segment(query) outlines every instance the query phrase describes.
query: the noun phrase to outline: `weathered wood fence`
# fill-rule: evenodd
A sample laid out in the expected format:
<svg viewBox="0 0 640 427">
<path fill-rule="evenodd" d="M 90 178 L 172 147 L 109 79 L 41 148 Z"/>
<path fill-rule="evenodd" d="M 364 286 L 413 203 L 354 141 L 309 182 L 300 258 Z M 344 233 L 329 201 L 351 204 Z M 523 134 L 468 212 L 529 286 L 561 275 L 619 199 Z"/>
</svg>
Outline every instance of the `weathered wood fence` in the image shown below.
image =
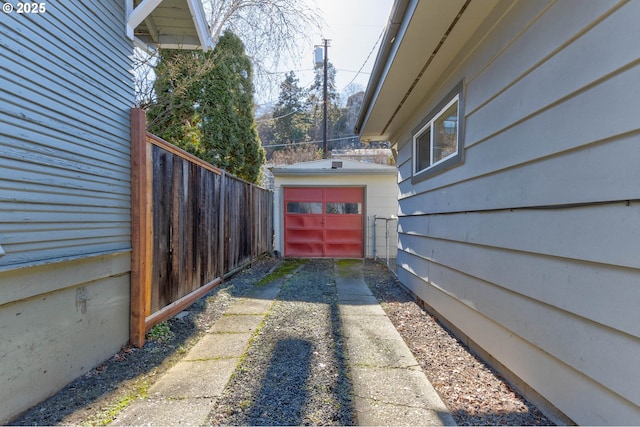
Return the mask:
<svg viewBox="0 0 640 427">
<path fill-rule="evenodd" d="M 146 118 L 143 109 L 133 109 L 131 113 L 132 167 L 132 249 L 130 341 L 133 345 L 143 346 L 146 331 L 155 324 L 176 314 L 223 281 L 225 277 L 241 268 L 261 254 L 272 250 L 273 226 L 273 193 L 235 177 L 191 155 L 146 131 Z"/>
</svg>

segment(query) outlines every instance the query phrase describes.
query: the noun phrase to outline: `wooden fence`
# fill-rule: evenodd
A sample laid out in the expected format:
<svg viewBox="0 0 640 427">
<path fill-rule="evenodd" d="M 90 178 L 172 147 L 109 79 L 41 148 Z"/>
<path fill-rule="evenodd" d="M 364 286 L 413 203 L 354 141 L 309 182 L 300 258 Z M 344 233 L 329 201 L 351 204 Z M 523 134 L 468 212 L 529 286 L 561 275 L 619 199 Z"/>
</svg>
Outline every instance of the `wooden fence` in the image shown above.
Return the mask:
<svg viewBox="0 0 640 427">
<path fill-rule="evenodd" d="M 143 109 L 133 109 L 131 113 L 132 167 L 132 249 L 130 341 L 134 345 L 143 346 L 146 332 L 151 326 L 176 314 L 223 281 L 225 277 L 241 268 L 261 254 L 272 250 L 273 226 L 273 193 L 228 174 L 157 137 L 146 132 L 146 118 Z"/>
</svg>

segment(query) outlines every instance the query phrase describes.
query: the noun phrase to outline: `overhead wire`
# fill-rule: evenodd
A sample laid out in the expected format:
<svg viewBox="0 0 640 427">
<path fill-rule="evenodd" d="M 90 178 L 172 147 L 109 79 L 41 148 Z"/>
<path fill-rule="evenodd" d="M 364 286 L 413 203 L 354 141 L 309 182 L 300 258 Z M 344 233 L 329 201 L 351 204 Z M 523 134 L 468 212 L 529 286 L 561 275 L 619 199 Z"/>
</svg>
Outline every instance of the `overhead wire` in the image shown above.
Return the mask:
<svg viewBox="0 0 640 427">
<path fill-rule="evenodd" d="M 315 141 L 304 141 L 288 143 L 275 144 L 271 144 L 263 145 L 264 148 L 281 147 L 286 146 L 290 146 L 306 144 L 319 144 L 323 142 L 323 140 L 319 140 Z M 357 138 L 356 134 L 351 136 L 339 137 L 341 138 L 328 139 L 327 142 L 331 142 Z"/>
<path fill-rule="evenodd" d="M 365 60 L 360 68 L 356 74 L 353 78 L 342 90 L 343 91 L 350 85 L 351 85 L 360 74 L 374 51 L 378 45 L 385 31 L 386 27 L 383 27 L 383 28 L 378 37 L 378 38 L 369 52 Z"/>
<path fill-rule="evenodd" d="M 360 74 L 371 74 L 369 73 L 362 73 L 363 68 L 365 67 L 371 56 L 380 42 L 385 31 L 386 27 L 383 27 L 376 41 L 368 53 L 366 58 L 360 67 L 358 71 L 346 70 L 341 69 L 338 71 L 342 71 L 356 73 L 350 82 L 346 85 L 343 88 L 340 92 L 344 91 L 350 85 L 355 81 Z M 292 112 L 285 114 L 281 116 L 263 119 L 259 120 L 259 122 L 263 122 L 270 121 L 286 117 L 293 114 L 297 113 L 297 111 L 292 111 Z M 314 83 L 313 80 L 312 82 L 302 87 L 303 89 L 306 88 Z M 298 71 L 313 71 L 312 70 L 291 70 L 295 72 Z M 277 71 L 272 74 L 286 73 L 288 72 L 277 72 Z"/>
</svg>

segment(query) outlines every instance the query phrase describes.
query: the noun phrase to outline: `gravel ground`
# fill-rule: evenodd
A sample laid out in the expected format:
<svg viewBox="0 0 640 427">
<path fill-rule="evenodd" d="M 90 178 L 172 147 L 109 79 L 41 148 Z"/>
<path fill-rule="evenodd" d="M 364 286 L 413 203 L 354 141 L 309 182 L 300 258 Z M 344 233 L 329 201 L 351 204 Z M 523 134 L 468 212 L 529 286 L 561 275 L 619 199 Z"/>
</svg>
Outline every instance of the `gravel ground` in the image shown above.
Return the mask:
<svg viewBox="0 0 640 427">
<path fill-rule="evenodd" d="M 222 396 L 212 408 L 208 421 L 214 425 L 301 425 L 305 424 L 352 425 L 354 421 L 349 378 L 339 323 L 333 262 L 329 260 L 313 260 L 306 263 L 299 272 L 284 281 L 281 292 Z M 164 372 L 174 365 L 237 297 L 246 295 L 276 263 L 276 259 L 265 257 L 214 290 L 190 307 L 188 316 L 167 321 L 170 331 L 151 340 L 141 349 L 127 347 L 98 367 L 70 384 L 54 396 L 33 408 L 11 423 L 15 425 L 105 425 L 128 402 L 139 396 Z M 366 261 L 363 268 L 365 279 L 456 420 L 459 425 L 553 425 L 538 410 L 524 399 L 415 303 L 384 264 Z"/>
<path fill-rule="evenodd" d="M 453 336 L 433 317 L 426 313 L 404 289 L 390 270 L 380 263 L 366 262 L 363 272 L 367 283 L 396 328 L 407 344 L 430 381 L 449 409 L 458 425 L 555 425 L 533 405 L 516 392 L 493 370 L 479 359 L 464 345 Z"/>
<path fill-rule="evenodd" d="M 221 399 L 211 413 L 209 422 L 213 425 L 353 425 L 353 407 L 350 397 L 350 387 L 338 315 L 337 295 L 333 272 L 333 260 L 314 260 L 307 263 L 295 274 L 284 281 L 279 295 L 249 350 L 225 390 Z"/>
</svg>

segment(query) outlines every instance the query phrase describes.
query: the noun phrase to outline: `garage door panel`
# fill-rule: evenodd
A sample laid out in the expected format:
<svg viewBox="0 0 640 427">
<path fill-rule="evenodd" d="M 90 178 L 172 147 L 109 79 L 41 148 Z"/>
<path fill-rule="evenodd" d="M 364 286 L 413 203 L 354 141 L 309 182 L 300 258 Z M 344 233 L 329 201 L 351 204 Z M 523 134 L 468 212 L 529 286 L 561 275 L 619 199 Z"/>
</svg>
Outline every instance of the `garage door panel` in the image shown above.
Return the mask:
<svg viewBox="0 0 640 427">
<path fill-rule="evenodd" d="M 352 230 L 356 229 L 361 230 L 362 219 L 362 215 L 343 215 L 337 216 L 326 216 L 324 220 L 324 229 L 343 229 Z"/>
<path fill-rule="evenodd" d="M 362 243 L 346 244 L 335 244 L 325 244 L 325 257 L 340 258 L 362 258 Z"/>
<path fill-rule="evenodd" d="M 335 188 L 326 188 L 324 194 L 324 202 L 362 202 L 363 188 L 347 188 L 337 187 Z"/>
<path fill-rule="evenodd" d="M 287 220 L 287 229 L 300 229 L 311 228 L 315 229 L 322 230 L 323 226 L 323 220 L 321 215 L 316 216 L 298 215 L 288 215 Z"/>
<path fill-rule="evenodd" d="M 285 201 L 296 201 L 301 202 L 306 201 L 313 202 L 322 201 L 323 197 L 323 188 L 303 187 L 290 187 L 286 188 Z"/>
<path fill-rule="evenodd" d="M 285 187 L 284 192 L 285 225 L 284 238 L 285 256 L 308 257 L 353 257 L 360 258 L 364 256 L 364 228 L 363 213 L 364 189 L 360 187 L 334 187 L 320 188 L 298 187 Z"/>
<path fill-rule="evenodd" d="M 325 241 L 327 244 L 340 243 L 351 243 L 360 244 L 362 240 L 362 233 L 356 230 L 337 229 L 331 230 L 325 230 Z"/>
<path fill-rule="evenodd" d="M 324 250 L 322 242 L 316 244 L 307 242 L 300 243 L 287 243 L 285 247 L 285 252 L 286 256 L 293 257 L 323 257 L 323 250 Z"/>
<path fill-rule="evenodd" d="M 288 243 L 302 243 L 306 242 L 323 244 L 323 230 L 305 229 L 299 229 L 289 236 Z"/>
</svg>

